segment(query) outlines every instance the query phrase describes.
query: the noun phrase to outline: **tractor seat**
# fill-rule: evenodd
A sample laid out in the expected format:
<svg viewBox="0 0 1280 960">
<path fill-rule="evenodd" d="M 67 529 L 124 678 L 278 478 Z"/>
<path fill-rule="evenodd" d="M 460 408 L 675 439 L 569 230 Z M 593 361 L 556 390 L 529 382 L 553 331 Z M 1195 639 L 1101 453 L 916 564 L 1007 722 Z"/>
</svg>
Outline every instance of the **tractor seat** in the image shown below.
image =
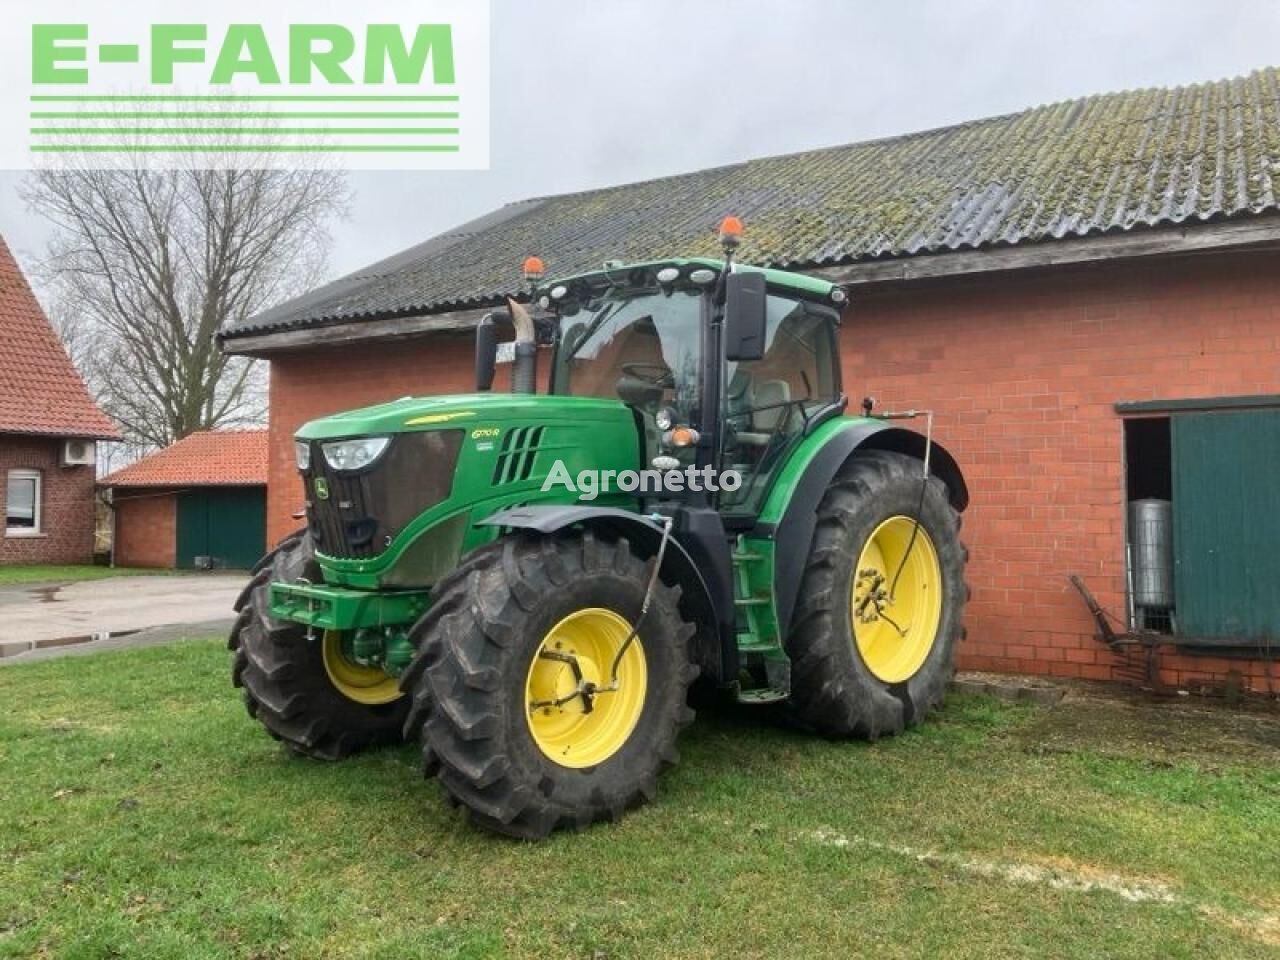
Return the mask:
<svg viewBox="0 0 1280 960">
<path fill-rule="evenodd" d="M 754 389 L 750 390 L 750 429 L 737 432 L 736 439 L 746 446 L 765 447 L 781 421 L 789 415 L 790 407 L 785 405 L 790 401 L 790 387 L 787 381 L 780 380 L 766 380 L 754 385 Z M 769 409 L 757 409 L 765 406 Z"/>
</svg>

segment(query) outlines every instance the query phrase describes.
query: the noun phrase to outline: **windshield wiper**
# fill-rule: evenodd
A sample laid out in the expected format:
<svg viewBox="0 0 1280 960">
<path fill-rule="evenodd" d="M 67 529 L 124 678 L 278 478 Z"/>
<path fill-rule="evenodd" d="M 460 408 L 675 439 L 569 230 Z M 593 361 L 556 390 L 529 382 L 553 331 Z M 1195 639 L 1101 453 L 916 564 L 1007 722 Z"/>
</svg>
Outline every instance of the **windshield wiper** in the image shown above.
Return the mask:
<svg viewBox="0 0 1280 960">
<path fill-rule="evenodd" d="M 575 358 L 580 350 L 600 328 L 606 320 L 612 317 L 625 301 L 613 301 L 602 308 L 590 325 L 586 329 L 582 336 L 569 352 L 567 359 L 571 360 Z"/>
</svg>

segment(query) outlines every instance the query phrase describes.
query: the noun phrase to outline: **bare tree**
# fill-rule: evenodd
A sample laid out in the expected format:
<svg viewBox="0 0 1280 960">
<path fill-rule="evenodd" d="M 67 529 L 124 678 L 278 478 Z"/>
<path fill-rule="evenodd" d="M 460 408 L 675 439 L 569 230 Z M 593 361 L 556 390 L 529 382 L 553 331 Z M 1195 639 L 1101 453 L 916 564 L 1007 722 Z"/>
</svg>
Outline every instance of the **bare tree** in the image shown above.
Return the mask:
<svg viewBox="0 0 1280 960">
<path fill-rule="evenodd" d="M 55 321 L 102 407 L 121 425 L 129 440 L 149 446 L 165 446 L 197 430 L 260 422 L 266 410 L 261 369 L 251 360 L 223 355 L 215 340 L 218 329 L 316 285 L 326 272 L 332 219 L 345 213 L 348 192 L 344 175 L 336 170 L 68 170 L 37 170 L 23 185 L 24 200 L 57 227 L 42 272 L 53 293 Z"/>
</svg>

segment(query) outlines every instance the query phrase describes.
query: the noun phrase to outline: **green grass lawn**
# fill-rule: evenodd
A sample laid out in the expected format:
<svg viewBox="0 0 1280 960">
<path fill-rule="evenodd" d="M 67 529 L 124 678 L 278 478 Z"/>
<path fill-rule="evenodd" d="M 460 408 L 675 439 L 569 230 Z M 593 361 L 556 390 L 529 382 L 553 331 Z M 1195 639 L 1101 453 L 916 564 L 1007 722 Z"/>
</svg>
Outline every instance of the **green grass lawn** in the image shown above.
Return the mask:
<svg viewBox="0 0 1280 960">
<path fill-rule="evenodd" d="M 249 719 L 228 682 L 229 658 L 219 641 L 201 640 L 164 647 L 0 668 L 0 957 L 533 958 L 807 957 L 1250 958 L 1280 953 L 1280 717 L 1079 697 L 1049 709 L 1018 707 L 982 698 L 953 699 L 937 721 L 903 737 L 874 744 L 830 742 L 779 729 L 761 714 L 728 710 L 704 713 L 683 739 L 683 763 L 665 778 L 659 801 L 615 823 L 531 846 L 479 833 L 418 776 L 412 747 L 381 751 L 335 766 L 291 758 Z"/>
<path fill-rule="evenodd" d="M 94 580 L 122 576 L 151 575 L 169 575 L 192 571 L 134 568 L 117 568 L 93 565 L 0 565 L 0 586 L 33 583 L 49 583 Z"/>
</svg>

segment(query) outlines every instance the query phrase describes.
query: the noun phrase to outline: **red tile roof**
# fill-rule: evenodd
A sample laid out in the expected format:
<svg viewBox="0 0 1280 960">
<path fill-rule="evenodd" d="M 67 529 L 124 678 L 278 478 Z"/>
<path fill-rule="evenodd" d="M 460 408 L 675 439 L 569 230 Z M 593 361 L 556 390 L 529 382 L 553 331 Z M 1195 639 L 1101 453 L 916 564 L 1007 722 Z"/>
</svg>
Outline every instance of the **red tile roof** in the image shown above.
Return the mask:
<svg viewBox="0 0 1280 960">
<path fill-rule="evenodd" d="M 101 439 L 120 439 L 119 431 L 91 399 L 85 386 L 50 325 L 26 279 L 4 241 L 0 236 L 0 433 L 34 434 Z"/>
<path fill-rule="evenodd" d="M 266 430 L 227 430 L 194 433 L 172 445 L 108 475 L 100 481 L 101 485 L 120 487 L 169 487 L 266 485 L 268 473 L 268 435 Z"/>
</svg>

